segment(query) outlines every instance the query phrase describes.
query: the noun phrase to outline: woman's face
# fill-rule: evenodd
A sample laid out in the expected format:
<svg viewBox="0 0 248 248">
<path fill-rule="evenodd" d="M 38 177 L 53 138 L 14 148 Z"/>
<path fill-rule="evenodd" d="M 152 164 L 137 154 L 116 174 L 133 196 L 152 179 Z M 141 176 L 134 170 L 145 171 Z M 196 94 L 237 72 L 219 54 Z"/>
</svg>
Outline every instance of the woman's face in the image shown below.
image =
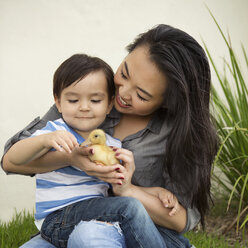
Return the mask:
<svg viewBox="0 0 248 248">
<path fill-rule="evenodd" d="M 166 88 L 166 79 L 164 75 L 158 70 L 156 66 L 149 58 L 148 50 L 146 46 L 142 46 L 137 48 L 128 55 L 124 60 L 117 70 L 114 78 L 116 89 L 116 94 L 114 103 L 116 109 L 120 112 L 124 114 L 129 114 L 141 116 L 148 116 L 160 107 L 162 106 L 164 99 L 164 95 Z"/>
</svg>

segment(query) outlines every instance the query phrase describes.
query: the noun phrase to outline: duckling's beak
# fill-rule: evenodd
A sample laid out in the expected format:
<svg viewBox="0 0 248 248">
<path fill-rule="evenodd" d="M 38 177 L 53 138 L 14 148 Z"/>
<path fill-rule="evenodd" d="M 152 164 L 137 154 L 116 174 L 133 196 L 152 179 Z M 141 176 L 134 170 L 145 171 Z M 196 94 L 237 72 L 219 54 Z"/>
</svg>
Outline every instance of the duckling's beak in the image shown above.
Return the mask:
<svg viewBox="0 0 248 248">
<path fill-rule="evenodd" d="M 89 146 L 93 144 L 89 141 L 91 140 L 86 139 L 83 143 L 80 144 L 80 146 Z"/>
</svg>

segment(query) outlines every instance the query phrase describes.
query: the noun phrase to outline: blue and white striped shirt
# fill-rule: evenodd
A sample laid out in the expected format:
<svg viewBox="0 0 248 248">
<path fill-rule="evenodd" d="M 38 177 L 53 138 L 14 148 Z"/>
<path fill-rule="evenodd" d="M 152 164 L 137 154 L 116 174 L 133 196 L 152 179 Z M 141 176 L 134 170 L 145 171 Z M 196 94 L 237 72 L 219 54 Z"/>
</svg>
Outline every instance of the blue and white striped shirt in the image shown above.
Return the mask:
<svg viewBox="0 0 248 248">
<path fill-rule="evenodd" d="M 37 220 L 44 219 L 47 215 L 56 210 L 76 202 L 95 197 L 102 197 L 106 196 L 109 188 L 109 184 L 98 179 L 98 178 L 90 176 L 81 170 L 72 166 L 68 166 L 51 172 L 40 174 L 36 174 L 36 208 L 35 219 Z M 59 119 L 54 121 L 49 121 L 46 126 L 42 129 L 35 132 L 32 136 L 36 136 L 58 130 L 65 130 L 71 132 L 76 138 L 78 143 L 81 144 L 85 139 L 77 133 L 62 120 L 64 119 Z M 113 138 L 106 133 L 107 145 L 112 146 L 121 147 L 121 142 L 117 139 Z"/>
</svg>

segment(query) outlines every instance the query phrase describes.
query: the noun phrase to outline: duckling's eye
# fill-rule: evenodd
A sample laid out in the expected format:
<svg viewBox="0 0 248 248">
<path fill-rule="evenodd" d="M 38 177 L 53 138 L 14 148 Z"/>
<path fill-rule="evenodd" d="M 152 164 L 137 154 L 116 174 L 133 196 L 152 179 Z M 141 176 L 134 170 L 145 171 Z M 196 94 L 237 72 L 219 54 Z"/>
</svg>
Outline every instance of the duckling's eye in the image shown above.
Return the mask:
<svg viewBox="0 0 248 248">
<path fill-rule="evenodd" d="M 96 138 L 99 136 L 97 134 L 93 136 Z"/>
</svg>

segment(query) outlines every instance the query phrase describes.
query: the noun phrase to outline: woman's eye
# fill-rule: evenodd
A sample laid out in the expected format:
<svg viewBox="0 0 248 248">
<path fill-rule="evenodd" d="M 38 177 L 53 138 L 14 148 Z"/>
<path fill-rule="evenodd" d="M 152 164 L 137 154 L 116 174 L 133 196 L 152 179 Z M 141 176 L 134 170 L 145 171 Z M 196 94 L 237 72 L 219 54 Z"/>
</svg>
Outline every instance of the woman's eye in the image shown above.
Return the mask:
<svg viewBox="0 0 248 248">
<path fill-rule="evenodd" d="M 69 103 L 75 103 L 79 100 L 68 100 Z"/>
<path fill-rule="evenodd" d="M 137 93 L 138 98 L 142 101 L 148 101 L 148 100 L 144 98 Z"/>
<path fill-rule="evenodd" d="M 126 80 L 127 78 L 125 74 L 124 75 L 123 71 L 121 71 L 121 77 Z"/>
</svg>

